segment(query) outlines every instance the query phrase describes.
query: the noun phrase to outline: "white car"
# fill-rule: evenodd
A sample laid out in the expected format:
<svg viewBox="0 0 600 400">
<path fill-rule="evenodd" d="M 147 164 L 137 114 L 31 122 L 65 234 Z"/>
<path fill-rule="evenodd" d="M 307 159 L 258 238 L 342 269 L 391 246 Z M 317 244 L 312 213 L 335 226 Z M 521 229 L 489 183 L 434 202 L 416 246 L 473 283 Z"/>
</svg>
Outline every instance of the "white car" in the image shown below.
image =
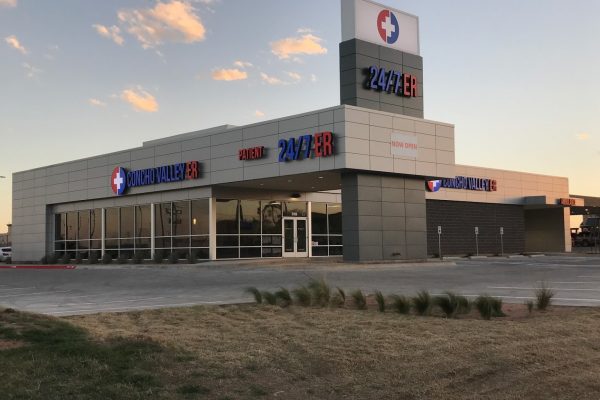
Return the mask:
<svg viewBox="0 0 600 400">
<path fill-rule="evenodd" d="M 0 250 L 0 261 L 9 261 L 11 260 L 12 250 L 11 252 L 11 247 L 1 247 Z"/>
</svg>

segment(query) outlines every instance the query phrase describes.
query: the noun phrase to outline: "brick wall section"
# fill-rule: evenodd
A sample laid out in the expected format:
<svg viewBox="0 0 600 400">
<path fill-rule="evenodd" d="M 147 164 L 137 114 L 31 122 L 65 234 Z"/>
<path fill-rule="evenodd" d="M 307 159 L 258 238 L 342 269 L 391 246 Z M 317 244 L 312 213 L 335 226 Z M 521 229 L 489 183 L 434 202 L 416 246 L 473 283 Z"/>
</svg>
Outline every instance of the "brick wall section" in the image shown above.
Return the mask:
<svg viewBox="0 0 600 400">
<path fill-rule="evenodd" d="M 459 255 L 476 254 L 474 227 L 479 226 L 479 254 L 500 254 L 500 227 L 504 227 L 504 253 L 521 253 L 525 251 L 525 220 L 523 207 L 518 205 L 466 202 L 427 200 L 427 233 L 428 255 L 438 255 L 438 243 L 437 226 L 442 225 L 442 255 Z"/>
<path fill-rule="evenodd" d="M 356 39 L 352 39 L 339 44 L 340 56 L 340 98 L 341 104 L 351 105 L 410 116 L 424 119 L 423 102 L 423 64 L 422 57 Z M 388 71 L 393 70 L 410 74 L 417 77 L 418 87 L 417 97 L 409 98 L 365 88 L 370 75 L 369 67 L 373 65 L 384 68 Z"/>
<path fill-rule="evenodd" d="M 407 178 L 349 172 L 342 175 L 343 234 L 344 254 L 344 261 L 368 261 L 401 259 L 406 260 L 425 258 L 427 249 L 426 238 L 425 197 L 423 179 Z"/>
</svg>

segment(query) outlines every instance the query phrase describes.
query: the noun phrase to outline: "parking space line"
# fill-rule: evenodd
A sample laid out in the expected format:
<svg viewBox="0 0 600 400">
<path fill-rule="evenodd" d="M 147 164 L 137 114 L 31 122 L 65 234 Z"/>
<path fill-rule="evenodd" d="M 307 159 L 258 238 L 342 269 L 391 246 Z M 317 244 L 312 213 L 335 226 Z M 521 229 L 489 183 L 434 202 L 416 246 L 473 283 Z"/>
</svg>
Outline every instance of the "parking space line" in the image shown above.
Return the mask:
<svg viewBox="0 0 600 400">
<path fill-rule="evenodd" d="M 36 287 L 26 287 L 22 288 L 14 288 L 4 289 L 0 289 L 0 293 L 7 291 L 21 290 L 32 289 L 36 289 Z"/>
<path fill-rule="evenodd" d="M 146 301 L 164 299 L 168 297 L 155 297 L 153 298 L 144 298 L 132 299 L 112 301 L 100 301 L 96 302 L 78 303 L 69 303 L 50 305 L 45 305 L 48 307 L 57 307 L 79 305 L 79 306 L 90 305 L 98 305 L 109 304 L 124 303 L 133 302 Z"/>
<path fill-rule="evenodd" d="M 64 291 L 54 291 L 46 292 L 26 293 L 16 294 L 10 295 L 6 295 L 0 296 L 0 298 L 8 298 L 24 296 L 43 295 L 49 294 L 62 293 L 66 293 L 70 292 L 70 290 L 66 290 Z"/>
<path fill-rule="evenodd" d="M 567 301 L 590 302 L 600 303 L 600 299 L 586 298 L 563 298 L 555 297 L 551 300 L 556 301 Z M 537 298 L 533 296 L 514 296 L 494 295 L 494 297 L 499 297 L 505 299 L 530 300 L 534 300 Z M 462 294 L 463 296 L 468 297 L 476 297 L 474 298 L 481 296 L 478 294 Z M 441 294 L 432 294 L 435 295 L 443 295 Z"/>
<path fill-rule="evenodd" d="M 113 311 L 126 311 L 133 310 L 129 307 L 118 307 L 114 308 L 110 308 L 88 309 L 83 309 L 64 311 L 59 311 L 47 312 L 46 314 L 52 315 L 69 314 L 75 314 L 84 312 L 91 313 L 95 313 Z M 159 304 L 144 306 L 136 307 L 135 310 L 145 309 L 149 309 L 165 307 L 179 307 L 195 305 L 216 304 L 221 304 L 224 302 L 216 301 L 218 302 L 211 301 L 213 302 L 207 301 L 209 302 L 193 302 L 183 303 L 163 304 Z"/>
<path fill-rule="evenodd" d="M 550 287 L 546 289 L 561 291 L 587 291 L 600 292 L 600 289 L 578 288 L 562 288 Z M 488 287 L 488 289 L 512 290 L 537 290 L 541 288 L 525 287 L 505 287 L 499 286 L 501 287 Z"/>
</svg>

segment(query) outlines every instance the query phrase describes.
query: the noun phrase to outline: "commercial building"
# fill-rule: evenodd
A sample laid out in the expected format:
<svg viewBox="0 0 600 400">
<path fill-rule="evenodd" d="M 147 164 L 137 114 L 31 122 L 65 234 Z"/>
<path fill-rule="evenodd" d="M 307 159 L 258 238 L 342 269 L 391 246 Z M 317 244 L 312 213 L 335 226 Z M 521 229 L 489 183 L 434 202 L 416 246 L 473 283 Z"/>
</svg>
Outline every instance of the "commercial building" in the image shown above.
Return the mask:
<svg viewBox="0 0 600 400">
<path fill-rule="evenodd" d="M 227 125 L 145 142 L 140 147 L 13 174 L 13 260 L 38 260 L 47 253 L 87 255 L 91 253 L 130 256 L 137 252 L 144 257 L 175 252 L 182 258 L 191 252 L 199 259 L 342 256 L 347 261 L 414 260 L 440 254 L 453 254 L 550 251 L 570 251 L 569 217 L 572 209 L 584 207 L 587 199 L 570 196 L 567 178 L 459 165 L 455 163 L 455 128 L 449 123 L 424 119 L 423 98 L 423 60 L 420 55 L 418 17 L 365 0 L 342 1 L 342 42 L 340 46 L 340 105 L 241 127 Z"/>
</svg>

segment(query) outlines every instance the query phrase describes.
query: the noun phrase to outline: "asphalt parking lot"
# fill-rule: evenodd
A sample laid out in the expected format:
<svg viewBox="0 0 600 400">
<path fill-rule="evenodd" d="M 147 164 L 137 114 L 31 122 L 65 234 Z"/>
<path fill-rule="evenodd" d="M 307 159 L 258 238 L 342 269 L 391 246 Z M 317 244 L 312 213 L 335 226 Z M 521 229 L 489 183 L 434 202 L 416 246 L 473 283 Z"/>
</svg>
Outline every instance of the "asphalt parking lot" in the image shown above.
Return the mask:
<svg viewBox="0 0 600 400">
<path fill-rule="evenodd" d="M 270 290 L 284 286 L 290 288 L 306 283 L 311 277 L 324 277 L 333 286 L 338 286 L 348 290 L 360 288 L 368 292 L 379 290 L 386 294 L 396 293 L 410 295 L 423 288 L 435 294 L 450 290 L 473 297 L 483 293 L 501 297 L 507 302 L 520 303 L 533 298 L 535 288 L 544 282 L 556 292 L 555 304 L 579 306 L 600 306 L 600 256 L 546 256 L 534 258 L 493 258 L 473 260 L 456 260 L 448 263 L 355 265 L 332 262 L 299 262 L 263 265 L 254 264 L 246 265 L 216 262 L 191 266 L 85 266 L 69 270 L 0 269 L 0 306 L 59 316 L 65 315 L 206 304 L 225 304 L 251 301 L 251 297 L 243 292 L 249 286 Z"/>
</svg>

